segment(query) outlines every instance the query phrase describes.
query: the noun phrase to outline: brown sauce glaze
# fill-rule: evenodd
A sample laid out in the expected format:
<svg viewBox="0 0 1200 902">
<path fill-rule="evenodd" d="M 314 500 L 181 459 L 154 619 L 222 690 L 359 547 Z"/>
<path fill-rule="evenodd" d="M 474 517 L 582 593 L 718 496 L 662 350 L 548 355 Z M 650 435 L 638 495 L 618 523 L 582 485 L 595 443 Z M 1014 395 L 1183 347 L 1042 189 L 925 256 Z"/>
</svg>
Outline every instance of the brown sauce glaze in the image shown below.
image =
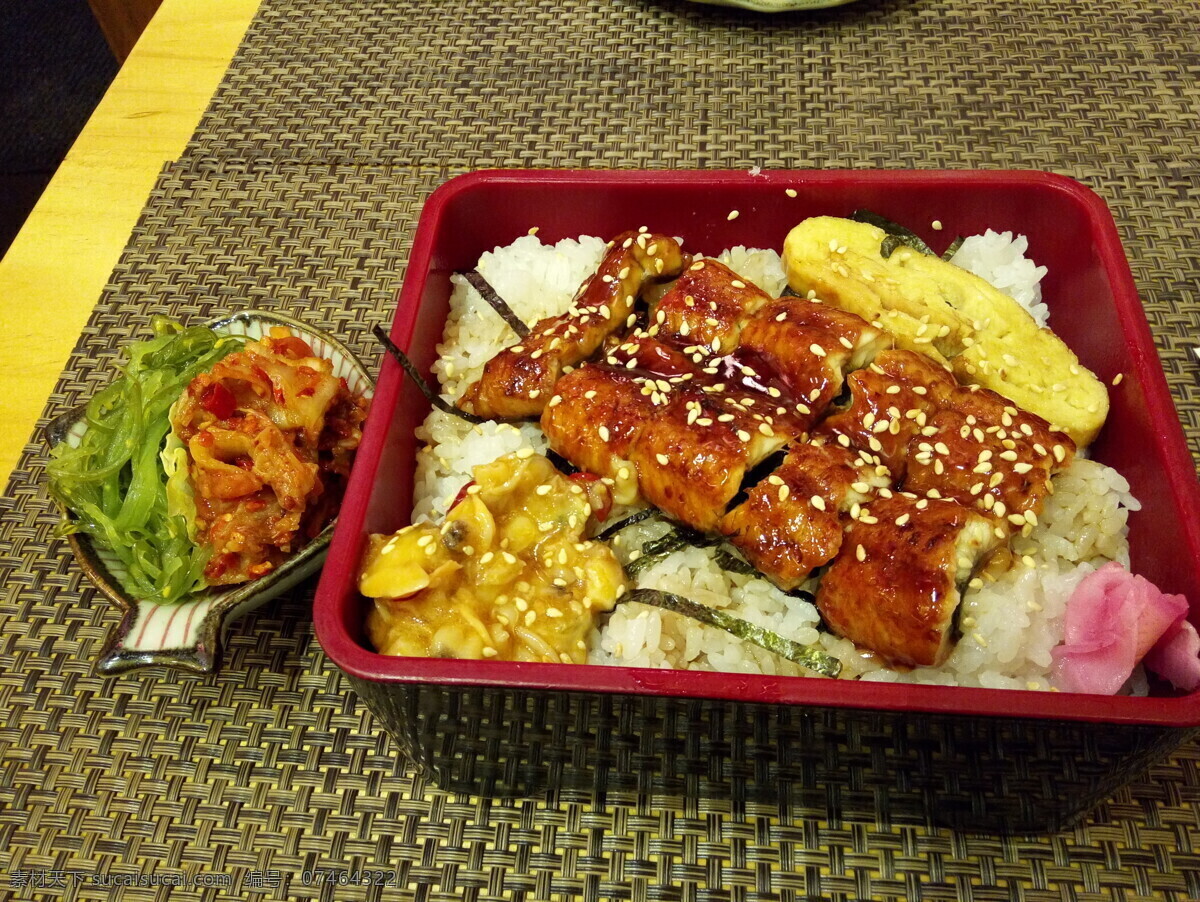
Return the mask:
<svg viewBox="0 0 1200 902">
<path fill-rule="evenodd" d="M 626 232 L 614 239 L 595 274 L 584 283 L 567 313 L 539 321 L 519 344 L 501 351 L 487 363 L 480 380 L 469 387 L 460 404 L 462 408 L 484 417 L 512 418 L 535 417 L 541 414 L 562 374 L 591 356 L 609 335 L 628 325 L 635 302 L 646 282 L 676 276 L 683 264 L 683 252 L 674 238 L 642 232 Z"/>
<path fill-rule="evenodd" d="M 749 491 L 747 500 L 728 513 L 722 520 L 721 529 L 754 566 L 786 591 L 798 586 L 817 568 L 832 560 L 843 543 L 842 513 L 855 503 L 865 502 L 871 490 L 888 484 L 889 478 L 877 474 L 871 462 L 839 446 L 819 446 L 801 443 L 791 446 L 783 463 Z"/>
<path fill-rule="evenodd" d="M 781 298 L 763 307 L 743 325 L 739 350 L 757 353 L 769 363 L 794 396 L 815 411 L 823 411 L 840 394 L 846 369 L 872 357 L 876 346 L 891 343 L 886 335 L 857 316 L 815 302 L 797 298 Z"/>
<path fill-rule="evenodd" d="M 847 380 L 851 401 L 845 409 L 831 414 L 814 431 L 815 436 L 848 447 L 861 448 L 877 455 L 899 481 L 904 478 L 907 463 L 909 442 L 922 432 L 942 401 L 958 386 L 949 372 L 920 355 L 910 351 L 888 350 L 879 354 L 870 366 L 850 374 Z"/>
<path fill-rule="evenodd" d="M 653 320 L 658 329 L 657 337 L 679 348 L 689 348 L 693 354 L 707 354 L 727 351 L 737 346 L 742 325 L 751 314 L 772 301 L 771 296 L 751 283 L 743 281 L 735 272 L 716 260 L 703 259 L 692 263 L 656 305 Z"/>
<path fill-rule="evenodd" d="M 917 666 L 934 666 L 943 662 L 951 646 L 954 613 L 960 600 L 959 584 L 967 579 L 977 563 L 998 543 L 988 518 L 952 501 L 916 497 L 906 493 L 889 493 L 891 497 L 879 497 L 852 519 L 839 554 L 824 572 L 817 595 L 817 606 L 832 631 L 874 651 L 893 663 Z"/>
</svg>

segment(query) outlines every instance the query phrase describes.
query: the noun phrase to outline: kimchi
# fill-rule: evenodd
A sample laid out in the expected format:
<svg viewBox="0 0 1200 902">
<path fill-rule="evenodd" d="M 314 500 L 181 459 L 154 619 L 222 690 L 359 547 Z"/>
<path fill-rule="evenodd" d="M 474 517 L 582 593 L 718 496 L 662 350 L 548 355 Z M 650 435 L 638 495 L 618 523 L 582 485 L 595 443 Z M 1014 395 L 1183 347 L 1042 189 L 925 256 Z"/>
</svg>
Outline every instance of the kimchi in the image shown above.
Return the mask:
<svg viewBox="0 0 1200 902">
<path fill-rule="evenodd" d="M 203 574 L 210 585 L 230 585 L 263 577 L 319 533 L 336 515 L 367 411 L 368 401 L 352 392 L 327 359 L 317 356 L 306 341 L 277 326 L 268 335 L 219 361 L 207 372 L 194 377 L 172 414 L 172 429 L 188 450 L 188 473 L 194 498 L 196 540 L 211 552 Z"/>
</svg>

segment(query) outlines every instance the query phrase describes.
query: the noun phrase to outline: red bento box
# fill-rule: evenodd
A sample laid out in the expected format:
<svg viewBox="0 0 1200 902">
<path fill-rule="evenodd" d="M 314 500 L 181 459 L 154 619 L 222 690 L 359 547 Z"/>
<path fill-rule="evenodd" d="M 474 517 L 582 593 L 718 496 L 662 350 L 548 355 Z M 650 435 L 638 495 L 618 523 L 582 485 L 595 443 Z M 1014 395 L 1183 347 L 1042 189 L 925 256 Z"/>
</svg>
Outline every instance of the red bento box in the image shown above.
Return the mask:
<svg viewBox="0 0 1200 902">
<path fill-rule="evenodd" d="M 526 794 L 547 788 L 588 786 L 771 799 L 788 790 L 841 813 L 886 798 L 891 809 L 964 827 L 1028 830 L 1060 828 L 1191 735 L 1200 723 L 1200 695 L 1136 698 L 920 686 L 629 668 L 389 657 L 372 652 L 363 637 L 367 602 L 355 591 L 358 566 L 368 533 L 394 531 L 409 522 L 416 442 L 412 434 L 430 407 L 390 358 L 386 361 L 316 598 L 314 619 L 320 643 L 410 758 L 444 788 L 495 794 Z M 1042 284 L 1054 328 L 1091 370 L 1113 387 L 1110 419 L 1090 455 L 1119 469 L 1144 507 L 1129 518 L 1133 568 L 1167 591 L 1187 595 L 1194 624 L 1200 617 L 1200 485 L 1111 216 L 1101 198 L 1070 178 L 1034 171 L 484 171 L 451 179 L 430 196 L 420 220 L 390 336 L 427 373 L 445 324 L 452 271 L 472 268 L 481 253 L 511 242 L 535 226 L 543 243 L 583 235 L 609 236 L 640 226 L 683 238 L 685 248 L 711 253 L 736 245 L 779 248 L 791 226 L 812 215 L 846 216 L 863 207 L 916 229 L 940 252 L 954 235 L 1009 230 L 1029 236 L 1031 257 L 1050 270 Z"/>
</svg>

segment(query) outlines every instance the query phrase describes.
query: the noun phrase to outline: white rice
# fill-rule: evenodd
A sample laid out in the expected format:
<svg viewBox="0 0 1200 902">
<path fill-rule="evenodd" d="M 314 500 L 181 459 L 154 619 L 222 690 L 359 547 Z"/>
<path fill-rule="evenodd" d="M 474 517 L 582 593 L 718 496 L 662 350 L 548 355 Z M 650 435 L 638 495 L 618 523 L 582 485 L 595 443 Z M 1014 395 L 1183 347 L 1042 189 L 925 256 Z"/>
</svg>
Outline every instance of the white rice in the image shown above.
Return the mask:
<svg viewBox="0 0 1200 902">
<path fill-rule="evenodd" d="M 765 578 L 733 574 L 717 566 L 713 548 L 690 548 L 676 552 L 640 572 L 636 585 L 676 593 L 720 609 L 805 644 L 818 643 L 843 662 L 843 677 L 882 681 L 1047 690 L 1051 650 L 1060 640 L 1066 599 L 1085 574 L 1112 559 L 1128 564 L 1127 515 L 1139 507 L 1123 477 L 1107 466 L 1081 458 L 1055 479 L 1055 488 L 1030 538 L 1013 542 L 1015 566 L 962 598 L 962 638 L 944 666 L 903 672 L 887 668 L 848 641 L 819 630 L 820 617 L 815 605 L 782 592 Z M 589 662 L 600 664 L 789 675 L 802 674 L 801 667 L 717 629 L 654 607 L 625 602 L 590 639 Z M 543 453 L 547 442 L 536 425 L 472 424 L 434 410 L 416 433 L 428 447 L 419 455 L 415 484 L 414 520 L 435 519 L 445 513 L 475 466 L 526 447 Z M 477 268 L 524 322 L 531 322 L 566 311 L 583 279 L 596 268 L 605 248 L 602 239 L 586 237 L 549 246 L 528 235 L 482 257 Z M 485 362 L 517 336 L 465 281 L 455 275 L 451 308 L 436 370 L 446 399 L 453 401 L 479 376 Z M 1037 283 L 1045 270 L 1024 259 L 1025 238 L 991 232 L 967 240 L 959 254 L 988 273 L 1045 321 Z M 717 258 L 776 297 L 787 283 L 781 260 L 775 251 L 732 247 Z M 613 547 L 624 562 L 645 542 L 668 532 L 668 524 L 653 519 L 624 530 Z"/>
<path fill-rule="evenodd" d="M 1016 300 L 1031 314 L 1039 326 L 1045 326 L 1050 312 L 1042 300 L 1040 281 L 1047 272 L 1046 267 L 1038 266 L 1024 255 L 1029 246 L 1026 237 L 1008 231 L 997 233 L 989 229 L 983 235 L 967 236 L 949 262 L 973 272 Z"/>
</svg>

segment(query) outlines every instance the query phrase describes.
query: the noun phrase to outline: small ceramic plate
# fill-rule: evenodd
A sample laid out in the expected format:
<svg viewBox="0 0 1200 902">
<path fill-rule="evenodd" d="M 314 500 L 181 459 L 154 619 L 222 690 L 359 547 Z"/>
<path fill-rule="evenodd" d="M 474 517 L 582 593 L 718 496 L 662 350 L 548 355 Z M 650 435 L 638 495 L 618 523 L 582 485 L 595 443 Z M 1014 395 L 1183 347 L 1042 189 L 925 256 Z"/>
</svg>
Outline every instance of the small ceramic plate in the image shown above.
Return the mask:
<svg viewBox="0 0 1200 902">
<path fill-rule="evenodd" d="M 334 526 L 331 521 L 322 532 L 277 569 L 256 581 L 205 593 L 181 604 L 165 605 L 133 598 L 121 585 L 118 578 L 124 567 L 114 555 L 94 546 L 89 537 L 78 533 L 66 537 L 78 564 L 107 599 L 123 613 L 120 621 L 110 632 L 95 667 L 100 674 L 114 675 L 145 666 L 163 665 L 200 673 L 215 671 L 224 637 L 233 620 L 284 592 L 319 569 L 327 553 Z M 289 317 L 268 311 L 248 310 L 207 322 L 208 326 L 219 332 L 259 339 L 273 326 L 284 326 L 309 343 L 316 355 L 333 361 L 335 375 L 345 378 L 351 392 L 370 398 L 374 388 L 366 367 L 337 339 Z M 44 430 L 44 439 L 51 448 L 65 440 L 76 445 L 87 428 L 83 405 L 56 417 Z"/>
<path fill-rule="evenodd" d="M 846 5 L 855 0 L 692 0 L 707 5 L 734 7 L 764 13 L 826 9 Z"/>
</svg>

